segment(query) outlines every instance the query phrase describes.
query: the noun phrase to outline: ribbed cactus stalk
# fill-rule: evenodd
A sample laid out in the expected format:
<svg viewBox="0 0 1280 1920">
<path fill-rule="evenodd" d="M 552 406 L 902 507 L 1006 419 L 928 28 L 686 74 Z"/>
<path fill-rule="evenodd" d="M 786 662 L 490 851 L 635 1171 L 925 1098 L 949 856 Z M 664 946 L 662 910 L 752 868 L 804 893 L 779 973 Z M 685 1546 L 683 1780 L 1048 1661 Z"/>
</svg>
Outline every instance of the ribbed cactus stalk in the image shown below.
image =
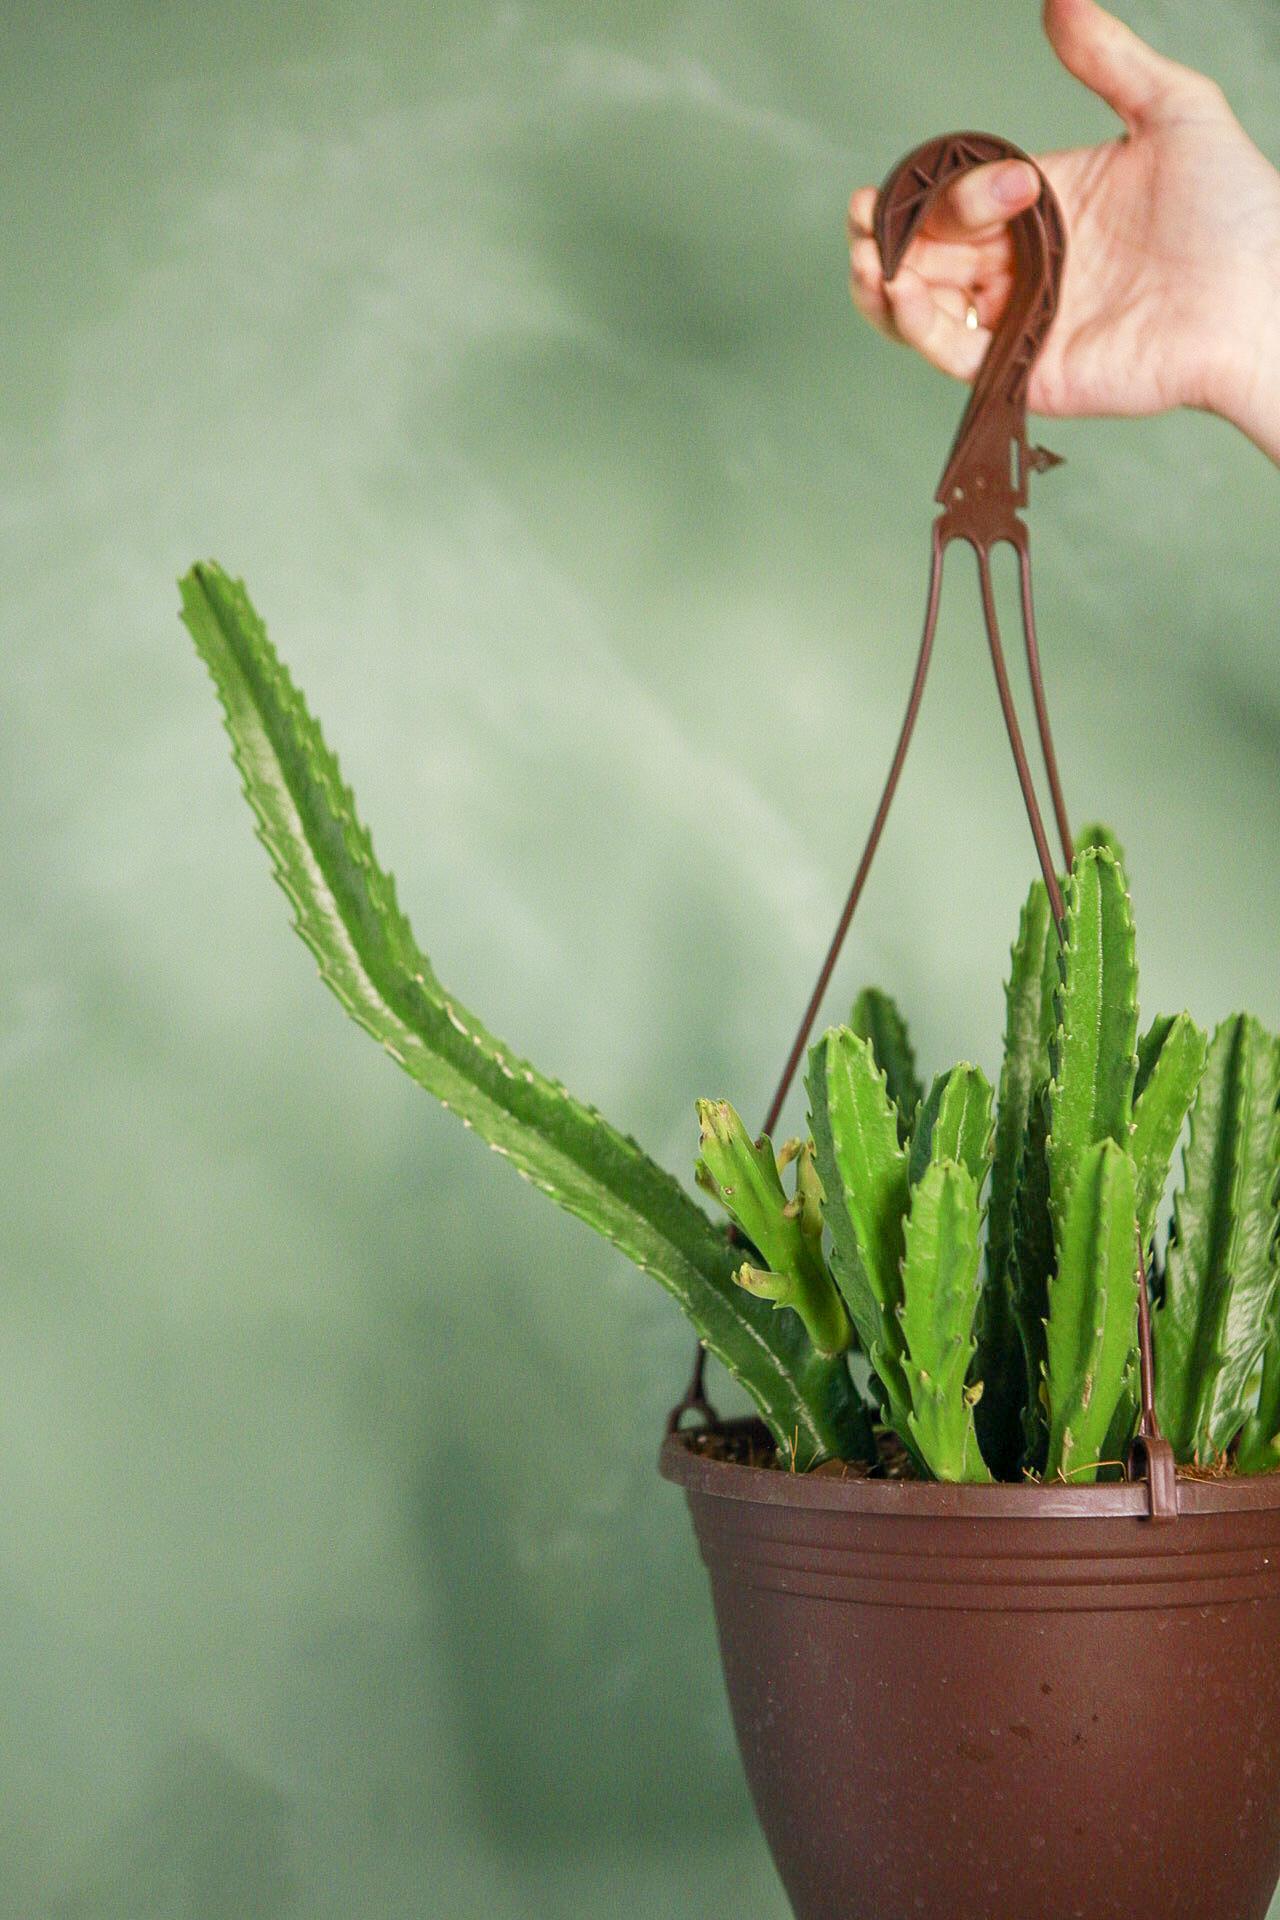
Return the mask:
<svg viewBox="0 0 1280 1920">
<path fill-rule="evenodd" d="M 1277 1175 L 1280 1170 L 1280 1043 L 1249 1015 L 1238 1015 L 1222 1023 L 1213 1036 L 1193 1107 L 1181 1187 L 1176 1195 L 1163 1298 L 1154 1323 L 1158 1412 L 1179 1459 L 1209 1464 L 1221 1458 L 1257 1405 L 1273 1321 L 1272 1304 L 1276 1286 Z M 1257 1463 L 1262 1435 L 1255 1429 L 1250 1435 L 1248 1459 Z"/>
<path fill-rule="evenodd" d="M 981 1395 L 981 1384 L 969 1385 L 968 1376 L 976 1348 L 973 1332 L 978 1299 L 980 1211 L 977 1182 L 969 1169 L 951 1158 L 928 1163 L 913 1193 L 904 1232 L 902 1328 L 903 1364 L 911 1401 L 907 1424 L 919 1452 L 936 1478 L 954 1481 L 988 1481 L 992 1477 L 979 1449 L 973 1410 Z"/>
<path fill-rule="evenodd" d="M 1048 1099 L 1049 1131 L 1045 1147 L 1054 1266 L 1048 1285 L 1043 1401 L 1047 1432 L 1044 1472 L 1085 1480 L 1114 1465 L 1130 1439 L 1136 1404 L 1138 1249 L 1149 1244 L 1175 1143 L 1203 1064 L 1205 1039 L 1186 1015 L 1156 1025 L 1137 1049 L 1137 972 L 1132 914 L 1123 870 L 1113 847 L 1095 843 L 1079 853 L 1069 881 Z"/>
<path fill-rule="evenodd" d="M 831 1238 L 831 1266 L 880 1391 L 883 1416 L 909 1447 L 910 1397 L 902 1367 L 900 1322 L 903 1225 L 909 1193 L 908 1155 L 898 1136 L 898 1111 L 869 1043 L 844 1027 L 827 1032 L 810 1054 L 807 1086 L 818 1173 L 825 1195 L 824 1216 Z"/>
<path fill-rule="evenodd" d="M 921 1179 L 931 1161 L 952 1160 L 966 1167 L 980 1188 L 992 1164 L 993 1133 L 992 1088 L 980 1068 L 964 1063 L 935 1079 L 928 1098 L 920 1109 L 910 1148 L 909 1171 L 913 1184 Z"/>
</svg>

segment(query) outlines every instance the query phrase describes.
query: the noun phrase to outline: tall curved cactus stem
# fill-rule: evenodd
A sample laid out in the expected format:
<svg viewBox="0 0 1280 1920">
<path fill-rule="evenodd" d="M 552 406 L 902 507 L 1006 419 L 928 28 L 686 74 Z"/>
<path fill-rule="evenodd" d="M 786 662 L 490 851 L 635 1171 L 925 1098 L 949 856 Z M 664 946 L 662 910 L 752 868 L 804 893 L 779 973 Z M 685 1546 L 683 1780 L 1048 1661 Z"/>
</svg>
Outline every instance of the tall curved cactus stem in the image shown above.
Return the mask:
<svg viewBox="0 0 1280 1920">
<path fill-rule="evenodd" d="M 241 585 L 210 564 L 195 566 L 181 583 L 182 614 L 221 698 L 236 763 L 279 883 L 293 906 L 298 931 L 317 959 L 322 977 L 344 1007 L 416 1081 L 459 1115 L 528 1180 L 609 1239 L 667 1288 L 687 1311 L 705 1345 L 745 1387 L 783 1448 L 800 1467 L 829 1456 L 856 1457 L 864 1429 L 845 1361 L 819 1357 L 793 1315 L 778 1315 L 734 1284 L 735 1252 L 687 1193 L 631 1140 L 495 1039 L 439 981 L 398 906 L 392 879 L 379 866 L 338 767 Z"/>
</svg>

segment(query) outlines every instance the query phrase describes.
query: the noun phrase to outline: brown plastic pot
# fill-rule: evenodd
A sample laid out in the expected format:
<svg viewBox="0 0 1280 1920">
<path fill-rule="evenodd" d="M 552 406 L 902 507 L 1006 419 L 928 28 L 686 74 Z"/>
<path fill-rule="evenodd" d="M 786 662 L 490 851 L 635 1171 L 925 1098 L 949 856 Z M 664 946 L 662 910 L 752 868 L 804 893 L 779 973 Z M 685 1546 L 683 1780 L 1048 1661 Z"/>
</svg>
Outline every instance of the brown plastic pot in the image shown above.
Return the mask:
<svg viewBox="0 0 1280 1920">
<path fill-rule="evenodd" d="M 1280 1867 L 1280 1475 L 1179 1484 L 1180 1516 L 1153 1524 L 1142 1485 L 967 1487 L 800 1476 L 713 1460 L 676 1434 L 662 1448 L 661 1473 L 684 1487 L 711 1583 L 729 1700 L 754 1802 L 797 1920 L 1264 1920 Z"/>
</svg>

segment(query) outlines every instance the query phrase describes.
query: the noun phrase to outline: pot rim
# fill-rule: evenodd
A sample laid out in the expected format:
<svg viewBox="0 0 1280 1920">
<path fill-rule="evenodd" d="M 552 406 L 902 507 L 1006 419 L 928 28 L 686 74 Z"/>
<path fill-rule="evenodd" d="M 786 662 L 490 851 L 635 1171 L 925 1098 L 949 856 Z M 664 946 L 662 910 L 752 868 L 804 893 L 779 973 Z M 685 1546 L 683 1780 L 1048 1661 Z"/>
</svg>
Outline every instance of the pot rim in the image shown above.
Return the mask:
<svg viewBox="0 0 1280 1920">
<path fill-rule="evenodd" d="M 678 1431 L 665 1437 L 658 1459 L 659 1474 L 693 1494 L 744 1501 L 758 1505 L 889 1517 L 973 1520 L 1129 1520 L 1149 1515 L 1149 1499 L 1146 1481 L 1073 1486 L 1063 1483 L 966 1484 L 849 1478 L 796 1473 L 720 1460 L 695 1450 L 698 1431 Z M 1280 1472 L 1255 1475 L 1229 1475 L 1213 1480 L 1178 1478 L 1179 1513 L 1207 1515 L 1241 1511 L 1265 1511 L 1280 1507 Z M 725 1422 L 729 1430 L 756 1422 Z"/>
</svg>

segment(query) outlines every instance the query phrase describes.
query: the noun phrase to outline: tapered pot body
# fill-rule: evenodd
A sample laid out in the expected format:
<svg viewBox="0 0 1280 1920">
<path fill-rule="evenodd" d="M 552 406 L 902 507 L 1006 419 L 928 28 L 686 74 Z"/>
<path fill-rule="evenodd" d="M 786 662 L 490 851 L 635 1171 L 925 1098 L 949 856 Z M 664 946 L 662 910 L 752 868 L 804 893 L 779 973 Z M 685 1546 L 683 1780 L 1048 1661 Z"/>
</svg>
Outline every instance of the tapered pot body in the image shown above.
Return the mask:
<svg viewBox="0 0 1280 1920">
<path fill-rule="evenodd" d="M 792 1475 L 712 1460 L 679 1435 L 664 1444 L 661 1471 L 684 1487 L 710 1579 L 729 1699 L 753 1799 L 797 1920 L 1265 1920 L 1280 1871 L 1280 1476 L 1180 1483 L 1180 1517 L 1160 1524 L 1147 1517 L 1144 1487 L 958 1487 Z"/>
</svg>

